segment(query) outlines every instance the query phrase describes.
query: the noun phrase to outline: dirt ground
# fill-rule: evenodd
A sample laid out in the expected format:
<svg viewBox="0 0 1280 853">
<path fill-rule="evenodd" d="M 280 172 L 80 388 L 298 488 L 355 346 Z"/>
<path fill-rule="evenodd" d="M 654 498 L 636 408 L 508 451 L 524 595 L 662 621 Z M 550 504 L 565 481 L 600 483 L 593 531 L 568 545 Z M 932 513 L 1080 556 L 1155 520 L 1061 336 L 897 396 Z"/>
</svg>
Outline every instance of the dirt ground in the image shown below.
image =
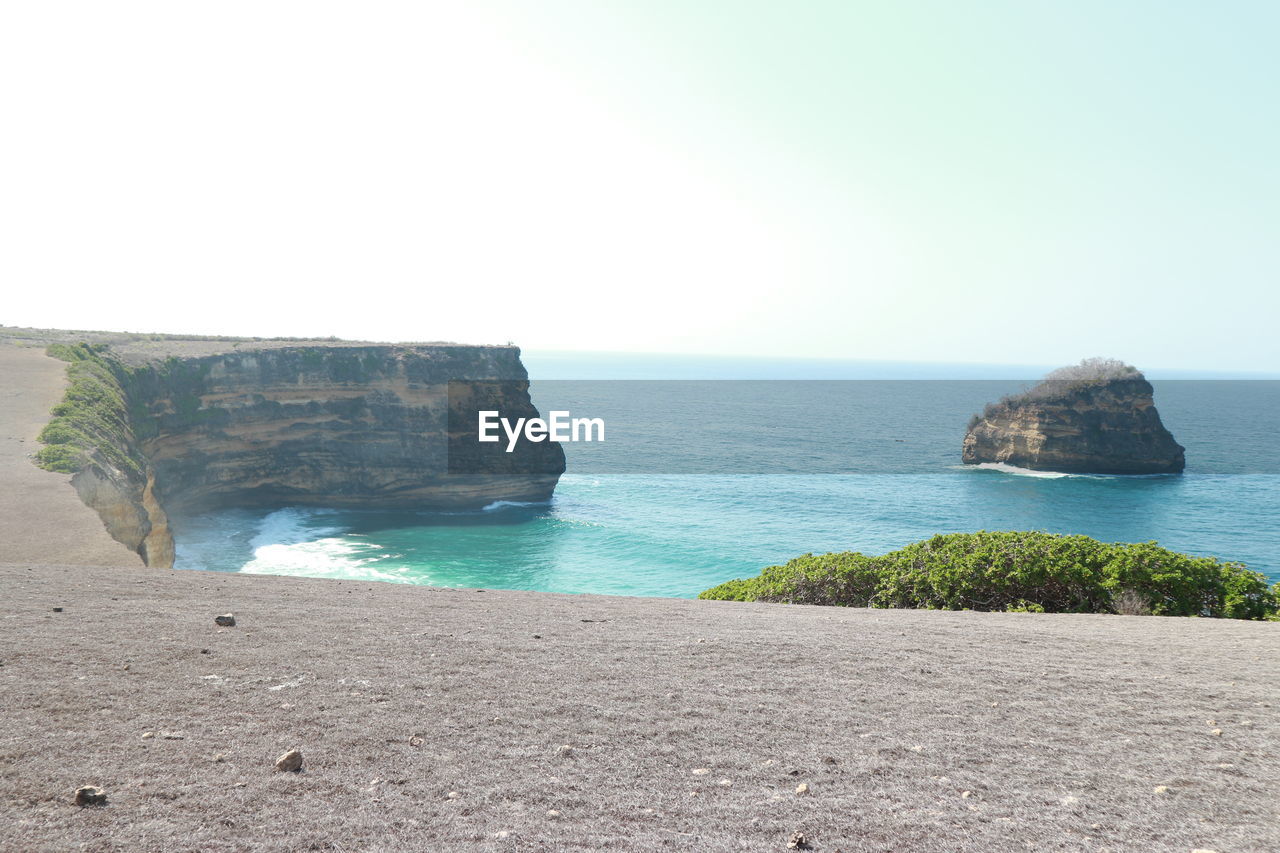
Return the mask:
<svg viewBox="0 0 1280 853">
<path fill-rule="evenodd" d="M 0 850 L 783 851 L 792 832 L 803 831 L 817 851 L 1274 851 L 1280 842 L 1280 624 L 1174 618 L 888 611 L 470 590 L 183 571 L 0 565 Z M 105 807 L 73 806 L 75 788 L 92 783 L 107 790 Z M 277 772 L 273 760 L 292 747 L 305 755 L 302 773 Z M 233 611 L 237 626 L 219 629 L 212 618 Z"/>
<path fill-rule="evenodd" d="M 384 346 L 391 343 L 330 338 L 311 339 L 303 338 L 252 338 L 228 336 L 186 336 L 177 334 L 112 332 L 85 330 L 44 329 L 0 326 L 0 343 L 41 349 L 52 343 L 74 344 L 84 342 L 109 344 L 113 353 L 129 364 L 144 364 L 161 360 L 170 356 L 194 358 L 228 353 L 310 346 L 341 347 Z M 458 345 L 447 341 L 399 342 L 405 345 Z"/>
</svg>

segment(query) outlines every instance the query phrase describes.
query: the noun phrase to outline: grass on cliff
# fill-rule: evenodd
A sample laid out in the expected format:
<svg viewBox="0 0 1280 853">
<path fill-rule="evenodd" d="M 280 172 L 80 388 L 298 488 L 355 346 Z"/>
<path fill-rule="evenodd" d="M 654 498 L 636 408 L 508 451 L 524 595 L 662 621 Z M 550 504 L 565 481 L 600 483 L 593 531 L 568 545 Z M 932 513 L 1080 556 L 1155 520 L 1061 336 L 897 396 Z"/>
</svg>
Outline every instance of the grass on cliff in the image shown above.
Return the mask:
<svg viewBox="0 0 1280 853">
<path fill-rule="evenodd" d="M 780 566 L 767 567 L 758 577 L 729 581 L 702 593 L 699 598 L 885 608 L 1086 613 L 1119 613 L 1259 619 L 1278 618 L 1280 584 L 1270 588 L 1265 577 L 1240 563 L 1187 555 L 1161 548 L 1155 543 L 1109 544 L 1081 535 L 1060 535 L 1037 532 L 983 532 L 938 535 L 878 557 L 851 552 L 820 555 L 806 554 Z"/>
<path fill-rule="evenodd" d="M 36 462 L 42 468 L 63 473 L 75 473 L 81 470 L 96 456 L 122 472 L 141 475 L 141 468 L 125 449 L 130 446 L 131 429 L 125 392 L 108 359 L 103 353 L 104 345 L 72 344 L 51 344 L 46 351 L 50 356 L 69 362 L 67 370 L 69 384 L 63 399 L 52 410 L 52 418 L 37 438 L 45 445 L 36 453 Z"/>
</svg>

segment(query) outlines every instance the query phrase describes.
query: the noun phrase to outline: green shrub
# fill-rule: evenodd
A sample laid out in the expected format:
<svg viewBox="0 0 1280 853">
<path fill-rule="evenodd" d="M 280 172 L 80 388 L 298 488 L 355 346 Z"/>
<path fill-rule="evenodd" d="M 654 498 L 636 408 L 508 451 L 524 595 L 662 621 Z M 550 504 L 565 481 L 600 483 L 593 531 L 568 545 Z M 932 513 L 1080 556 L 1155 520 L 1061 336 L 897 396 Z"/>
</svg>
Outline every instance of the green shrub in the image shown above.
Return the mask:
<svg viewBox="0 0 1280 853">
<path fill-rule="evenodd" d="M 45 445 L 36 454 L 36 463 L 46 469 L 66 473 L 77 473 L 95 457 L 127 474 L 142 476 L 142 467 L 129 451 L 133 442 L 129 411 L 121 380 L 126 371 L 98 345 L 81 344 L 52 344 L 46 350 L 49 355 L 69 362 L 67 373 L 69 383 L 63 398 L 50 412 L 53 416 L 37 438 Z"/>
<path fill-rule="evenodd" d="M 820 555 L 806 554 L 783 565 L 767 567 L 756 578 L 731 580 L 701 594 L 699 598 L 747 601 L 766 601 L 863 607 L 1038 612 L 1101 613 L 1134 612 L 1136 607 L 1151 614 L 1255 619 L 1272 618 L 1280 611 L 1280 584 L 1269 588 L 1265 577 L 1240 563 L 1187 555 L 1161 548 L 1155 543 L 1109 544 L 1084 536 L 1031 532 L 978 532 L 936 536 L 879 557 L 850 552 Z"/>
<path fill-rule="evenodd" d="M 53 444 L 41 448 L 36 455 L 37 464 L 43 468 L 61 473 L 74 474 L 81 470 L 87 462 L 87 454 L 81 447 L 64 444 Z"/>
</svg>

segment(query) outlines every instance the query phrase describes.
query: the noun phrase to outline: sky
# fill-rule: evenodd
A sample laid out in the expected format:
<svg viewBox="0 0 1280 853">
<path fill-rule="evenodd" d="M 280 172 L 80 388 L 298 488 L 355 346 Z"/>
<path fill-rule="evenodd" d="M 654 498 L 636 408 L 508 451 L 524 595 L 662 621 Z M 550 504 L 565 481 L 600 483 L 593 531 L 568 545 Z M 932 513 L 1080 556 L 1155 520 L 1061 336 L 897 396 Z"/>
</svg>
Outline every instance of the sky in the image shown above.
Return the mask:
<svg viewBox="0 0 1280 853">
<path fill-rule="evenodd" d="M 1280 370 L 1280 156 L 1278 4 L 1267 2 L 919 2 L 569 2 L 146 2 L 5 4 L 0 29 L 0 324 L 65 328 L 519 344 L 530 349 L 1056 365 L 1103 354 L 1151 368 Z"/>
</svg>

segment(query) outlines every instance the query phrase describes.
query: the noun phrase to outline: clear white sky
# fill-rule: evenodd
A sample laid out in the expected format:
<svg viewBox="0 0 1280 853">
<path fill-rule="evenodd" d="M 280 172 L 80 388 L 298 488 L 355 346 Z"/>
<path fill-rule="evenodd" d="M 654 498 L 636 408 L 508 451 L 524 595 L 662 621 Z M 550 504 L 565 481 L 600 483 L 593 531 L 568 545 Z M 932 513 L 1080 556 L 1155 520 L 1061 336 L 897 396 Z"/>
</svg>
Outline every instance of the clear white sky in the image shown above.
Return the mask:
<svg viewBox="0 0 1280 853">
<path fill-rule="evenodd" d="M 1274 105 L 1280 86 L 1280 3 L 1115 2 L 632 2 L 116 2 L 5 3 L 0 29 L 0 323 L 121 330 L 517 343 L 533 348 L 1054 364 L 1108 354 L 1148 367 L 1280 370 L 1280 113 Z"/>
</svg>

